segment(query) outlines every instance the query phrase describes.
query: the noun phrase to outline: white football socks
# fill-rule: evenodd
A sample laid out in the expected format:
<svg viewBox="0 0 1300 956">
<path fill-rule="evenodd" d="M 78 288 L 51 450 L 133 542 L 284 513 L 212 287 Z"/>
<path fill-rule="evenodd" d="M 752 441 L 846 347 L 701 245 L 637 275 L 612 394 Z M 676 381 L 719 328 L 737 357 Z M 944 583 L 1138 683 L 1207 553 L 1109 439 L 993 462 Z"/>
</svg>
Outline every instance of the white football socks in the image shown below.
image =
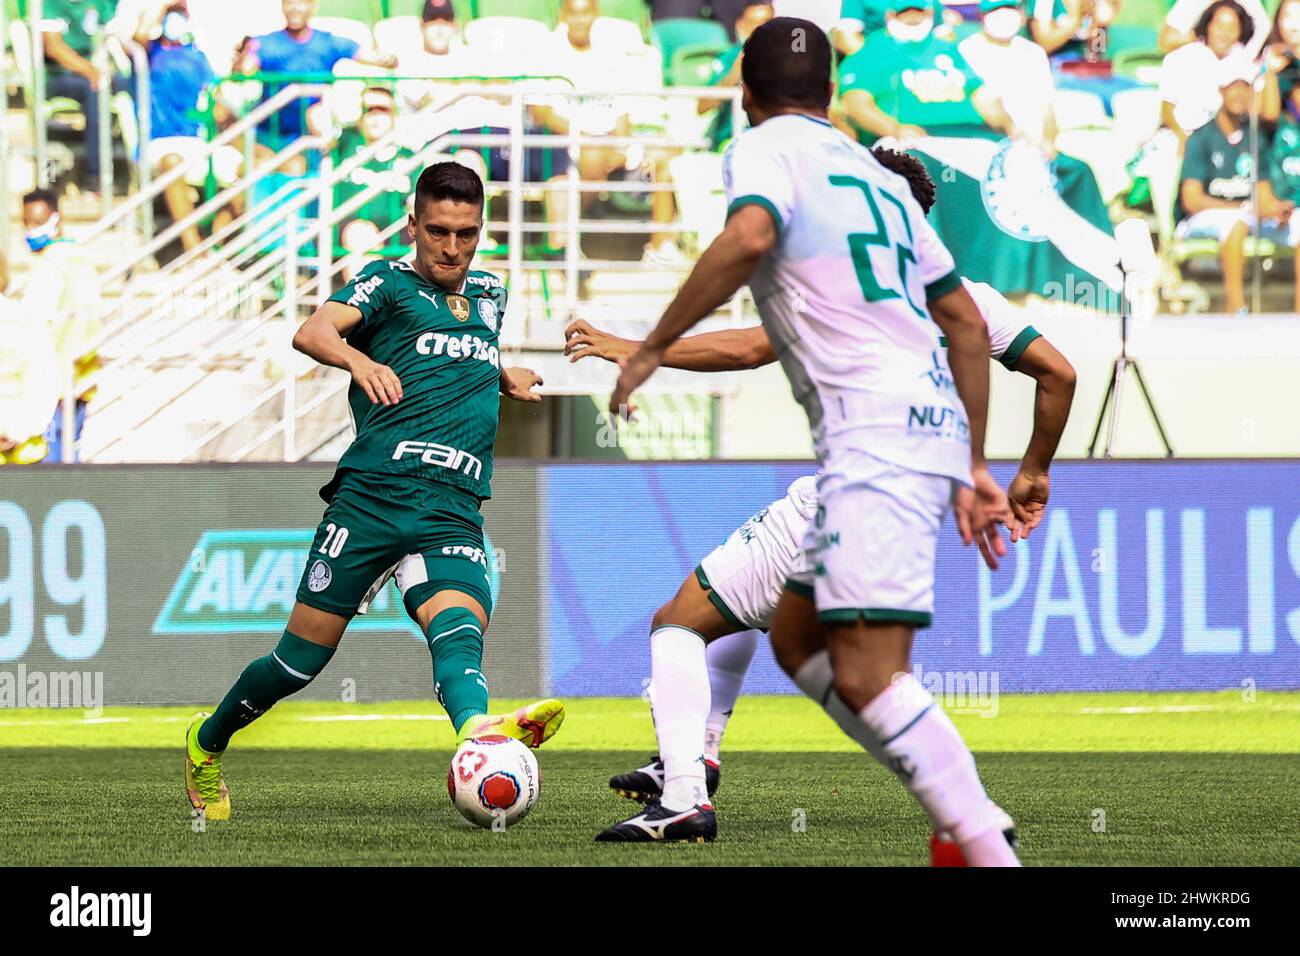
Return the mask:
<svg viewBox="0 0 1300 956">
<path fill-rule="evenodd" d="M 706 727 L 705 756 L 717 763 L 722 737 L 742 687 L 745 676 L 756 650 L 758 637 L 755 631 L 745 631 L 720 638 L 707 645 L 706 656 L 712 701 Z"/>
<path fill-rule="evenodd" d="M 826 650 L 809 657 L 794 676 L 796 685 L 820 705 L 843 731 L 902 780 L 926 812 L 936 830 L 951 833 L 970 866 L 1019 866 L 1018 861 L 1001 832 L 1001 817 L 980 782 L 974 760 L 948 716 L 910 673 L 902 676 L 855 715 L 834 690 L 833 673 Z"/>
<path fill-rule="evenodd" d="M 821 706 L 843 732 L 854 740 L 879 762 L 888 766 L 888 758 L 880 745 L 879 739 L 871 727 L 867 725 L 848 707 L 834 690 L 832 669 L 827 651 L 822 650 L 809 657 L 794 675 L 794 682 L 803 692 Z"/>
<path fill-rule="evenodd" d="M 704 742 L 711 697 L 704 642 L 700 635 L 688 629 L 669 625 L 654 630 L 650 636 L 652 675 L 653 712 L 660 756 L 664 764 L 665 779 L 661 803 L 666 808 L 684 810 L 699 804 L 708 805 L 704 758 Z"/>
<path fill-rule="evenodd" d="M 981 784 L 973 757 L 950 719 L 912 674 L 902 674 L 860 711 L 859 717 L 875 734 L 886 757 L 886 765 L 895 772 L 921 804 L 938 830 L 949 832 L 971 866 L 1019 866 L 1018 860 L 1001 833 L 1001 817 Z"/>
</svg>

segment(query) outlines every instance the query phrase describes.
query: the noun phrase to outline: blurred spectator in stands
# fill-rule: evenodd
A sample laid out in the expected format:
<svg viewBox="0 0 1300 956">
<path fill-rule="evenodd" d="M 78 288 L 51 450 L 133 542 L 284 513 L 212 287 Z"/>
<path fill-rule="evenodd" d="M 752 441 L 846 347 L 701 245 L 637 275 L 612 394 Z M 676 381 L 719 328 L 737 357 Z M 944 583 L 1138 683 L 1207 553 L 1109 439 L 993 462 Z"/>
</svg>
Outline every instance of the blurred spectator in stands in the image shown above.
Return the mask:
<svg viewBox="0 0 1300 956">
<path fill-rule="evenodd" d="M 23 197 L 22 217 L 27 243 L 36 260 L 24 291 L 21 308 L 27 320 L 45 322 L 54 341 L 59 364 L 59 392 L 62 397 L 69 383 L 76 398 L 74 411 L 75 439 L 71 460 L 76 462 L 88 403 L 93 396 L 93 386 L 88 380 L 100 367 L 98 355 L 88 347 L 100 330 L 99 301 L 99 278 L 94 265 L 77 243 L 64 238 L 57 198 L 50 191 L 37 189 Z M 48 435 L 50 461 L 62 461 L 63 415 L 61 400 Z M 71 370 L 71 382 L 64 383 Z"/>
<path fill-rule="evenodd" d="M 1048 58 L 1044 49 L 1021 34 L 1026 19 L 1019 0 L 979 0 L 981 30 L 963 40 L 957 47 L 975 73 L 1001 101 L 1002 105 L 1016 132 L 1050 156 L 1054 155 L 1057 129 L 1053 106 L 1054 83 Z"/>
<path fill-rule="evenodd" d="M 892 137 L 904 147 L 927 134 L 928 126 L 986 126 L 1005 131 L 1009 121 L 995 92 L 976 76 L 959 51 L 957 44 L 934 35 L 934 10 L 928 0 L 889 0 L 884 30 L 870 35 L 858 52 L 841 61 L 838 81 L 842 110 L 864 144 L 870 146 L 880 137 Z"/>
<path fill-rule="evenodd" d="M 1210 121 L 1220 110 L 1222 100 L 1218 81 L 1225 69 L 1250 70 L 1253 59 L 1250 50 L 1258 47 L 1254 42 L 1255 24 L 1237 0 L 1217 0 L 1207 6 L 1194 28 L 1194 41 L 1179 47 L 1166 56 L 1161 66 L 1159 89 L 1162 102 L 1161 123 L 1176 134 L 1181 146 L 1191 133 Z M 1270 123 L 1277 119 L 1280 107 L 1276 71 L 1267 69 L 1264 98 L 1259 105 L 1261 118 Z"/>
<path fill-rule="evenodd" d="M 461 28 L 450 0 L 426 0 L 422 13 L 421 33 L 423 50 L 408 62 L 403 59 L 401 72 L 406 75 L 425 77 L 432 79 L 449 79 L 482 73 L 481 67 L 468 52 L 461 39 Z"/>
<path fill-rule="evenodd" d="M 709 16 L 727 29 L 733 40 L 737 38 L 732 31 L 734 22 L 746 4 L 747 0 L 646 0 L 651 8 L 652 19 L 657 20 L 669 18 L 703 18 Z"/>
<path fill-rule="evenodd" d="M 751 0 L 740 12 L 735 22 L 736 43 L 713 61 L 709 86 L 732 89 L 740 85 L 741 58 L 744 44 L 755 29 L 772 18 L 775 14 L 770 0 Z M 721 150 L 734 134 L 733 125 L 733 108 L 728 100 L 720 108 L 717 101 L 702 96 L 697 107 L 701 114 L 714 109 L 715 114 L 707 134 L 713 150 Z"/>
<path fill-rule="evenodd" d="M 1277 7 L 1265 51 L 1265 63 L 1277 73 L 1282 118 L 1290 117 L 1293 121 L 1300 122 L 1300 0 L 1283 0 Z"/>
<path fill-rule="evenodd" d="M 866 37 L 885 27 L 886 13 L 890 7 L 889 0 L 841 0 L 840 17 L 831 32 L 832 43 L 842 56 L 851 55 L 861 48 Z M 932 0 L 931 6 L 934 12 L 936 27 L 944 22 L 946 11 L 941 0 Z M 781 16 L 793 15 L 786 11 L 782 11 Z M 954 18 L 960 22 L 960 16 L 954 13 Z"/>
<path fill-rule="evenodd" d="M 7 297 L 10 280 L 8 262 L 0 251 L 0 465 L 31 464 L 44 460 L 48 451 L 45 434 L 51 424 L 52 410 L 58 401 L 57 382 L 59 378 L 53 344 L 44 322 L 27 321 L 20 305 Z"/>
<path fill-rule="evenodd" d="M 1159 33 L 1159 47 L 1161 51 L 1167 53 L 1203 38 L 1197 36 L 1197 26 L 1215 0 L 1176 0 L 1166 16 Z M 1268 36 L 1270 25 L 1268 14 L 1260 0 L 1238 0 L 1240 6 L 1251 22 L 1253 36 L 1242 41 L 1252 59 L 1258 56 Z"/>
<path fill-rule="evenodd" d="M 260 72 L 299 74 L 330 73 L 338 62 L 348 59 L 367 65 L 390 69 L 397 66 L 397 57 L 372 48 L 364 48 L 354 41 L 311 27 L 310 22 L 317 12 L 317 0 L 282 0 L 285 29 L 259 37 L 246 37 L 236 54 L 235 72 L 245 74 Z M 303 97 L 295 104 L 289 104 L 259 126 L 259 152 L 263 159 L 308 132 L 323 132 L 311 124 L 311 108 L 318 102 L 317 98 Z M 263 101 L 268 100 L 288 84 L 284 82 L 263 82 Z M 281 170 L 292 175 L 306 171 L 306 161 L 300 155 Z"/>
<path fill-rule="evenodd" d="M 1255 24 L 1236 0 L 1214 0 L 1203 12 L 1194 29 L 1195 40 L 1174 50 L 1163 59 L 1158 87 L 1161 100 L 1161 128 L 1144 147 L 1133 165 L 1133 173 L 1148 180 L 1152 205 L 1162 235 L 1167 237 L 1177 213 L 1176 202 L 1181 193 L 1179 167 L 1189 136 L 1213 119 L 1223 105 L 1219 80 L 1226 72 L 1245 74 L 1259 71 L 1249 53 L 1254 37 Z M 1275 122 L 1281 109 L 1276 70 L 1264 70 L 1264 93 L 1257 103 L 1262 121 Z"/>
<path fill-rule="evenodd" d="M 1211 238 L 1219 242 L 1227 312 L 1244 313 L 1244 243 L 1253 226 L 1258 228 L 1259 235 L 1285 246 L 1297 247 L 1299 217 L 1293 216 L 1294 202 L 1281 199 L 1274 193 L 1267 168 L 1260 172 L 1253 204 L 1252 181 L 1257 175 L 1252 154 L 1256 149 L 1249 130 L 1249 116 L 1254 95 L 1252 83 L 1257 74 L 1251 63 L 1229 60 L 1218 67 L 1223 103 L 1213 119 L 1196 130 L 1187 141 L 1179 193 L 1179 204 L 1183 218 L 1175 232 L 1179 239 Z M 1267 154 L 1261 151 L 1261 159 L 1267 160 Z"/>
<path fill-rule="evenodd" d="M 78 103 L 85 118 L 85 192 L 98 194 L 101 162 L 112 160 L 100 156 L 100 141 L 98 95 L 101 79 L 91 60 L 95 39 L 106 34 L 105 27 L 116 11 L 117 0 L 45 0 L 40 27 L 47 72 L 46 97 L 68 97 Z M 130 80 L 112 72 L 112 92 L 134 92 Z"/>
<path fill-rule="evenodd" d="M 408 197 L 414 189 L 410 151 L 394 143 L 384 148 L 354 169 L 335 189 L 334 202 L 336 208 L 373 186 L 380 186 L 380 191 L 342 219 L 339 231 L 339 244 L 352 257 L 343 274 L 349 279 L 363 263 L 362 256 L 391 254 L 399 259 L 411 241 L 404 227 L 384 241 L 378 241 L 381 231 L 406 218 Z M 362 114 L 356 126 L 342 130 L 338 138 L 336 165 L 346 163 L 395 129 L 397 104 L 393 92 L 383 87 L 366 88 L 362 97 Z"/>
<path fill-rule="evenodd" d="M 1052 56 L 1054 62 L 1076 60 L 1096 62 L 1106 59 L 1106 36 L 1108 28 L 1121 8 L 1121 0 L 1032 0 L 1031 32 L 1034 40 Z"/>
<path fill-rule="evenodd" d="M 210 167 L 202 158 L 206 148 L 204 124 L 198 112 L 204 96 L 216 96 L 214 73 L 206 56 L 193 45 L 187 0 L 151 0 L 140 16 L 133 38 L 147 50 L 150 68 L 152 136 L 145 159 L 159 176 L 193 161 L 186 174 L 167 187 L 164 196 L 173 221 L 178 222 L 193 213 L 195 206 L 192 190 L 204 186 Z M 237 180 L 243 160 L 239 149 L 226 145 L 212 155 L 212 166 L 218 183 L 225 188 Z M 202 241 L 197 223 L 180 234 L 183 246 L 188 252 Z M 233 121 L 233 115 L 218 98 L 213 101 L 214 118 L 220 128 Z M 238 204 L 221 210 L 213 220 L 213 231 L 219 230 L 240 212 Z"/>
<path fill-rule="evenodd" d="M 623 47 L 602 48 L 592 42 L 592 26 L 601 14 L 597 0 L 562 0 L 559 23 L 555 29 L 549 72 L 567 78 L 577 96 L 556 96 L 535 112 L 543 127 L 559 135 L 567 135 L 573 127 L 588 136 L 630 136 L 635 129 L 625 107 L 626 99 L 614 93 L 632 94 L 655 91 L 634 89 L 639 73 L 632 61 L 635 55 Z M 667 163 L 672 151 L 603 145 L 582 146 L 578 155 L 578 177 L 587 182 L 631 179 L 644 167 L 656 183 L 668 184 Z M 676 244 L 674 232 L 654 230 L 644 252 L 647 260 L 663 266 L 683 265 L 687 260 Z M 650 192 L 650 217 L 655 226 L 673 223 L 675 206 L 671 190 Z M 596 203 L 597 193 L 584 191 L 579 200 L 584 211 Z M 656 71 L 653 83 L 660 83 Z M 560 237 L 553 235 L 552 244 Z"/>
</svg>

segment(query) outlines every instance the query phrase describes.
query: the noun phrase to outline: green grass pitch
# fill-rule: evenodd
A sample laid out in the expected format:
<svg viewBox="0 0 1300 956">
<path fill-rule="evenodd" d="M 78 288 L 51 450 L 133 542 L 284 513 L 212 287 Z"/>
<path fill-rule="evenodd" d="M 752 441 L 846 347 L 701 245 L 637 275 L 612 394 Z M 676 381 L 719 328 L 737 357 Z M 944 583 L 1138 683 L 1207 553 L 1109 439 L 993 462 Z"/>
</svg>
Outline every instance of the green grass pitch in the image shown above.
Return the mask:
<svg viewBox="0 0 1300 956">
<path fill-rule="evenodd" d="M 639 699 L 571 699 L 565 728 L 538 753 L 544 779 L 540 801 L 528 819 L 503 834 L 475 829 L 461 819 L 447 799 L 445 775 L 453 747 L 451 729 L 436 704 L 426 701 L 367 704 L 283 703 L 237 738 L 225 761 L 235 818 L 195 833 L 183 789 L 181 736 L 193 708 L 112 708 L 89 720 L 80 711 L 0 710 L 0 863 L 23 865 L 421 864 L 426 865 L 914 865 L 926 863 L 927 826 L 920 810 L 894 778 L 860 752 L 809 702 L 793 697 L 750 697 L 741 699 L 724 744 L 719 841 L 709 846 L 597 846 L 593 834 L 636 808 L 607 789 L 608 776 L 638 765 L 655 748 L 648 712 Z M 954 716 L 975 753 L 989 792 L 1017 819 L 1026 865 L 1297 865 L 1300 861 L 1300 694 L 1262 693 L 1249 702 L 1238 692 L 1195 694 L 1068 694 L 1001 697 L 996 717 Z"/>
</svg>

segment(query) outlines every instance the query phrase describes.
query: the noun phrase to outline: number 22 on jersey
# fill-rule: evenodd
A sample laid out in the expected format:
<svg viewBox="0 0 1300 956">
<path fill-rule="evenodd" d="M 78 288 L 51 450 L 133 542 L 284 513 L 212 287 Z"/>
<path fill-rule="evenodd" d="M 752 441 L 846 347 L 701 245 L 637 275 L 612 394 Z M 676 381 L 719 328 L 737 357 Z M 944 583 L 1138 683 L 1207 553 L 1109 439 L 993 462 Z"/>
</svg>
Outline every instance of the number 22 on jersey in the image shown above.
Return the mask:
<svg viewBox="0 0 1300 956">
<path fill-rule="evenodd" d="M 881 190 L 879 196 L 897 207 L 907 231 L 907 244 L 893 240 L 881 214 L 873 185 L 865 180 L 847 175 L 831 175 L 828 180 L 833 186 L 859 189 L 865 200 L 875 227 L 873 231 L 849 233 L 847 238 L 856 275 L 865 300 L 871 302 L 900 298 L 904 298 L 913 311 L 921 318 L 928 318 L 927 312 L 913 301 L 907 286 L 907 265 L 916 261 L 911 246 L 912 239 L 910 224 L 905 207 L 897 198 Z M 901 289 L 880 283 L 870 261 L 870 249 L 874 246 L 897 249 L 897 276 Z"/>
</svg>

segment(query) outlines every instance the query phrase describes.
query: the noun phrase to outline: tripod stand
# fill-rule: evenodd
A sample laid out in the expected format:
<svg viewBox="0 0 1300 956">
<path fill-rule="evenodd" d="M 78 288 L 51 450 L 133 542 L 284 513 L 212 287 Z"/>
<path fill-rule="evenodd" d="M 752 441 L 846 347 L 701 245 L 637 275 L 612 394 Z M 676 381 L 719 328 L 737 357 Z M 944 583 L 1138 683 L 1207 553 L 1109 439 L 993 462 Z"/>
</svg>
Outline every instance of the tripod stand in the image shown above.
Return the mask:
<svg viewBox="0 0 1300 956">
<path fill-rule="evenodd" d="M 1112 410 L 1103 454 L 1105 458 L 1112 458 L 1120 412 L 1124 384 L 1127 373 L 1131 369 L 1165 450 L 1166 457 L 1172 458 L 1174 453 L 1167 437 L 1149 390 L 1144 380 L 1137 360 L 1128 356 L 1127 349 L 1128 329 L 1131 307 L 1129 296 L 1124 294 L 1121 315 L 1121 351 L 1114 361 L 1109 381 L 1087 454 L 1088 459 L 1094 456 L 1108 408 Z M 1127 293 L 1127 272 L 1125 272 L 1125 289 Z"/>
</svg>

